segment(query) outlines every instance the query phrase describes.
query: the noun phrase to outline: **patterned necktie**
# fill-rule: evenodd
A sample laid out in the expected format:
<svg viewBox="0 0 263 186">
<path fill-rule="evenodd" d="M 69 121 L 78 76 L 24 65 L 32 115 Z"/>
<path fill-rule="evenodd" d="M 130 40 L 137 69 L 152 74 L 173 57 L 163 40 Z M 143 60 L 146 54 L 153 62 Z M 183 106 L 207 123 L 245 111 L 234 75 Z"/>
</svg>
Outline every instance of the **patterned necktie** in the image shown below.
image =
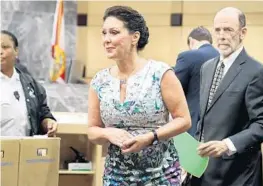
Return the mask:
<svg viewBox="0 0 263 186">
<path fill-rule="evenodd" d="M 225 66 L 223 62 L 224 61 L 221 61 L 219 66 L 217 68 L 215 72 L 214 77 L 213 79 L 211 88 L 209 94 L 208 104 L 207 109 L 210 107 L 215 93 L 218 87 L 219 86 L 221 81 L 223 77 L 224 68 Z"/>
<path fill-rule="evenodd" d="M 223 77 L 224 68 L 225 66 L 223 62 L 224 61 L 220 61 L 220 65 L 217 68 L 214 75 L 211 88 L 209 94 L 209 96 L 207 108 L 208 109 L 210 108 L 214 95 Z M 204 142 L 204 127 L 202 127 L 201 137 L 201 141 Z"/>
</svg>

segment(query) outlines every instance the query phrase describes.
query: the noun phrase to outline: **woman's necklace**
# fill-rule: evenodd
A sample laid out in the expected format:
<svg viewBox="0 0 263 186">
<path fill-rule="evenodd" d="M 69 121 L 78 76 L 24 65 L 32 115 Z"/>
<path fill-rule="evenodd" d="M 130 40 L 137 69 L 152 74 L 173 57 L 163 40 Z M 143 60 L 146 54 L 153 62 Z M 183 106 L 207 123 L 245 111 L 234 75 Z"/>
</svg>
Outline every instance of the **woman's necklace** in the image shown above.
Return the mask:
<svg viewBox="0 0 263 186">
<path fill-rule="evenodd" d="M 127 80 L 125 79 L 120 79 L 120 85 L 124 85 L 127 84 Z"/>
<path fill-rule="evenodd" d="M 120 79 L 120 86 L 125 85 L 127 84 L 127 80 L 133 73 L 136 69 L 136 67 L 134 67 L 134 68 L 131 72 L 126 78 L 122 79 Z"/>
</svg>

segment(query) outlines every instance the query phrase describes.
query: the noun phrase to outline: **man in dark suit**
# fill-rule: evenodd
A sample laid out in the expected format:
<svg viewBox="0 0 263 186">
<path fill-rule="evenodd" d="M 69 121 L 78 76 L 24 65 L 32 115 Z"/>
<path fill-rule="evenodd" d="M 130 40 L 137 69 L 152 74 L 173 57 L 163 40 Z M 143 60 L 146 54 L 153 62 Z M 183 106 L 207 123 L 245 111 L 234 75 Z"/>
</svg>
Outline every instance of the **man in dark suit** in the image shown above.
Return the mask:
<svg viewBox="0 0 263 186">
<path fill-rule="evenodd" d="M 221 10 L 217 13 L 214 19 L 214 30 L 218 48 L 221 56 L 211 60 L 204 64 L 201 69 L 200 108 L 200 121 L 198 127 L 198 137 L 203 143 L 198 147 L 198 151 L 201 156 L 210 156 L 208 167 L 200 180 L 192 179 L 200 184 L 193 183 L 194 186 L 261 186 L 261 165 L 261 158 L 260 145 L 263 140 L 263 66 L 258 62 L 248 55 L 243 46 L 243 41 L 247 32 L 245 15 L 239 9 L 227 7 Z"/>
<path fill-rule="evenodd" d="M 176 74 L 182 85 L 187 101 L 191 116 L 192 122 L 192 126 L 188 131 L 193 137 L 195 133 L 197 128 L 197 123 L 199 119 L 199 99 L 200 77 L 200 69 L 203 63 L 219 55 L 218 51 L 212 46 L 212 37 L 208 29 L 201 26 L 192 30 L 188 37 L 187 42 L 190 49 L 189 51 L 186 51 L 179 54 L 177 60 L 174 70 Z"/>
</svg>

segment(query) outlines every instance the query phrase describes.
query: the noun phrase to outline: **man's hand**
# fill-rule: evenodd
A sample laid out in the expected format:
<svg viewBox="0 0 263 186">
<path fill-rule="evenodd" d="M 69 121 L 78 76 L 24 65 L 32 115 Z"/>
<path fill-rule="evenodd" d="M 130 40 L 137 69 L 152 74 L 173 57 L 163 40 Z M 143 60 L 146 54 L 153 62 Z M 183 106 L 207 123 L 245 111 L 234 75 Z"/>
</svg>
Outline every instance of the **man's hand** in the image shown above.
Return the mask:
<svg viewBox="0 0 263 186">
<path fill-rule="evenodd" d="M 42 122 L 42 127 L 43 127 L 45 132 L 46 132 L 49 137 L 54 137 L 56 136 L 57 128 L 57 122 L 54 120 L 49 118 L 45 118 Z"/>
<path fill-rule="evenodd" d="M 220 157 L 229 150 L 225 142 L 223 141 L 211 141 L 204 143 L 200 144 L 197 150 L 198 150 L 198 154 L 201 156 L 219 157 Z"/>
</svg>

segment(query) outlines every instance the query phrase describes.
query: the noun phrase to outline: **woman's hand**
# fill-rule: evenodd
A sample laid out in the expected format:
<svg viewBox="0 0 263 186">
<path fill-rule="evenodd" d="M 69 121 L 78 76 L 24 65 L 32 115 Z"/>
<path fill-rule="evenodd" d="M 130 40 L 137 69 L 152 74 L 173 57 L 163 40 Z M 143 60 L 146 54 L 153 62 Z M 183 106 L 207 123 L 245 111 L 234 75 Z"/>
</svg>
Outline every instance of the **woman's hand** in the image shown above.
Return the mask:
<svg viewBox="0 0 263 186">
<path fill-rule="evenodd" d="M 123 143 L 122 150 L 122 152 L 123 154 L 132 153 L 138 152 L 144 148 L 152 144 L 153 139 L 154 137 L 153 133 L 149 133 L 141 135 L 139 135 L 130 139 L 129 139 Z"/>
<path fill-rule="evenodd" d="M 124 142 L 129 140 L 133 138 L 133 135 L 132 135 L 128 132 L 126 130 L 115 128 L 107 128 L 105 132 L 106 132 L 106 137 L 110 143 L 111 143 L 120 147 L 121 149 L 123 146 L 123 144 Z"/>
</svg>

